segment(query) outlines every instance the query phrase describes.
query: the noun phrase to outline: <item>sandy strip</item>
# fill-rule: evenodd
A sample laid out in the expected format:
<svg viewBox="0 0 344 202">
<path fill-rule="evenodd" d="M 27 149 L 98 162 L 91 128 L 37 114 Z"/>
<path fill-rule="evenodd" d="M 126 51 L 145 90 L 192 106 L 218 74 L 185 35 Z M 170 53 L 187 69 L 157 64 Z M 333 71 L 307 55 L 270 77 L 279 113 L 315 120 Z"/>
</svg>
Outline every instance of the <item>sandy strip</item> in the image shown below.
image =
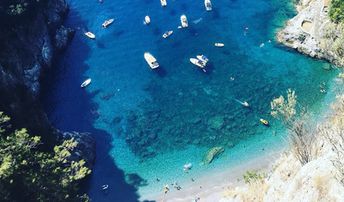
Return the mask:
<svg viewBox="0 0 344 202">
<path fill-rule="evenodd" d="M 283 150 L 278 151 L 272 151 L 268 153 L 263 156 L 256 158 L 234 167 L 229 168 L 225 170 L 212 173 L 208 174 L 197 179 L 193 183 L 190 179 L 190 183 L 179 184 L 183 188 L 178 191 L 170 185 L 170 191 L 165 195 L 161 190 L 161 193 L 153 193 L 149 195 L 143 197 L 144 199 L 155 200 L 158 202 L 190 202 L 194 200 L 199 197 L 201 202 L 212 202 L 219 201 L 222 197 L 224 192 L 228 187 L 232 187 L 237 186 L 244 184 L 242 177 L 244 173 L 248 170 L 259 170 L 266 173 L 270 172 L 273 164 L 283 151 Z"/>
</svg>

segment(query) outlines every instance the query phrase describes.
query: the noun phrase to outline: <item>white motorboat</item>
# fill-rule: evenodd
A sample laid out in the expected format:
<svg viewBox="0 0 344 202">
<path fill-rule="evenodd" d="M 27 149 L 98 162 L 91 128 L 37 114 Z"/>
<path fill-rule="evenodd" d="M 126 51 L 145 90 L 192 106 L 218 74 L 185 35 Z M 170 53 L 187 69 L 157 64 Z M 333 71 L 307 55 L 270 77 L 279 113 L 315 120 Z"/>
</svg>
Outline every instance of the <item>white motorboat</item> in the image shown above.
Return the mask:
<svg viewBox="0 0 344 202">
<path fill-rule="evenodd" d="M 173 32 L 171 29 L 170 31 L 166 31 L 162 36 L 164 38 L 166 38 L 173 34 Z"/>
<path fill-rule="evenodd" d="M 80 87 L 83 88 L 84 88 L 90 84 L 91 82 L 91 78 L 86 79 L 83 83 L 82 83 Z"/>
<path fill-rule="evenodd" d="M 161 6 L 165 7 L 166 5 L 167 7 L 167 0 L 160 0 L 161 4 Z"/>
<path fill-rule="evenodd" d="M 94 33 L 93 35 L 93 33 L 88 31 L 88 32 L 83 33 L 87 36 L 87 37 L 91 39 L 95 39 L 96 37 Z"/>
<path fill-rule="evenodd" d="M 217 47 L 224 47 L 224 44 L 222 43 L 215 43 L 214 45 Z"/>
<path fill-rule="evenodd" d="M 106 20 L 105 20 L 103 24 L 102 25 L 103 28 L 106 28 L 114 22 L 114 18 Z"/>
<path fill-rule="evenodd" d="M 188 21 L 186 15 L 181 15 L 180 19 L 181 23 L 181 27 L 184 28 L 188 27 Z"/>
<path fill-rule="evenodd" d="M 204 3 L 206 10 L 207 11 L 211 11 L 212 9 L 212 5 L 210 0 L 205 0 Z"/>
<path fill-rule="evenodd" d="M 204 63 L 206 64 L 209 60 L 205 55 L 198 55 L 196 56 L 198 60 L 200 60 Z"/>
<path fill-rule="evenodd" d="M 190 58 L 190 62 L 195 65 L 202 69 L 204 71 L 206 70 L 204 69 L 206 65 L 204 62 L 198 59 L 194 58 Z"/>
<path fill-rule="evenodd" d="M 145 15 L 144 23 L 145 25 L 149 25 L 151 21 L 150 17 L 147 15 L 146 17 Z"/>
<path fill-rule="evenodd" d="M 153 55 L 148 52 L 145 52 L 144 55 L 144 57 L 147 63 L 150 67 L 151 69 L 155 69 L 159 67 L 159 65 L 156 59 Z"/>
</svg>

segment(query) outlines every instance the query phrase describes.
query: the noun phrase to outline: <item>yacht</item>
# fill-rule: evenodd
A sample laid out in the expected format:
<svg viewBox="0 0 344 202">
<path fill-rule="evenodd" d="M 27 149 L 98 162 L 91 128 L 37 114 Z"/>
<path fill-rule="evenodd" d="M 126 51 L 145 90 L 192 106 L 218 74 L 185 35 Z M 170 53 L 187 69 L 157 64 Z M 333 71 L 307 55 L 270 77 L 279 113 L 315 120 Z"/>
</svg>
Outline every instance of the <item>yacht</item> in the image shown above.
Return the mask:
<svg viewBox="0 0 344 202">
<path fill-rule="evenodd" d="M 173 32 L 171 29 L 170 31 L 166 31 L 162 36 L 164 38 L 166 38 L 173 34 Z"/>
<path fill-rule="evenodd" d="M 205 69 L 206 64 L 202 61 L 198 59 L 194 58 L 190 58 L 190 62 L 195 65 L 202 69 L 205 73 L 206 72 Z"/>
<path fill-rule="evenodd" d="M 212 5 L 210 0 L 205 0 L 204 3 L 206 10 L 207 11 L 211 11 L 212 9 Z"/>
<path fill-rule="evenodd" d="M 180 19 L 181 23 L 181 27 L 183 28 L 187 28 L 188 27 L 188 23 L 186 15 L 181 15 Z"/>
<path fill-rule="evenodd" d="M 197 55 L 197 57 L 196 55 L 197 59 L 201 61 L 206 64 L 209 60 L 205 55 Z"/>
<path fill-rule="evenodd" d="M 215 43 L 214 45 L 217 47 L 224 47 L 224 44 L 222 43 Z"/>
<path fill-rule="evenodd" d="M 149 16 L 147 16 L 149 15 L 145 16 L 144 23 L 145 25 L 149 25 L 151 21 Z"/>
<path fill-rule="evenodd" d="M 87 36 L 87 37 L 91 39 L 95 39 L 96 37 L 94 33 L 93 35 L 93 33 L 88 31 L 88 32 L 83 33 Z"/>
<path fill-rule="evenodd" d="M 106 20 L 105 20 L 103 24 L 102 25 L 103 28 L 106 28 L 114 22 L 114 18 Z"/>
<path fill-rule="evenodd" d="M 83 88 L 84 88 L 90 84 L 91 82 L 91 78 L 86 79 L 83 83 L 82 83 L 80 87 Z"/>
<path fill-rule="evenodd" d="M 144 57 L 147 63 L 150 67 L 151 69 L 155 69 L 159 67 L 159 65 L 156 59 L 153 55 L 148 52 L 145 52 L 144 55 Z"/>
<path fill-rule="evenodd" d="M 163 7 L 167 6 L 167 0 L 160 0 L 161 4 L 162 8 Z"/>
</svg>

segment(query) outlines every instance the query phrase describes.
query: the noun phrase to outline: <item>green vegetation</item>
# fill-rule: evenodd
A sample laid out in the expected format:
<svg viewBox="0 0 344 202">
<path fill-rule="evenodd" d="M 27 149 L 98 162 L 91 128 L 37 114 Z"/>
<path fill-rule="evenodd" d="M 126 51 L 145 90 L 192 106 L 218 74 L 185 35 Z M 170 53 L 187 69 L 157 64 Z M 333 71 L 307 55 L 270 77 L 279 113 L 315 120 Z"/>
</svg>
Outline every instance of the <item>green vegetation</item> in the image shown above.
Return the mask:
<svg viewBox="0 0 344 202">
<path fill-rule="evenodd" d="M 247 172 L 243 175 L 244 181 L 247 185 L 248 184 L 259 181 L 262 181 L 264 179 L 264 175 L 260 173 L 259 173 L 256 171 L 245 171 Z"/>
<path fill-rule="evenodd" d="M 42 143 L 39 136 L 29 136 L 26 129 L 21 129 L 8 132 L 12 129 L 9 123 L 10 118 L 0 112 L 0 201 L 89 201 L 86 195 L 78 196 L 78 182 L 92 172 L 85 166 L 85 160 L 74 161 L 70 159 L 74 148 L 78 145 L 73 139 L 64 141 L 61 145 L 54 147 L 54 151 L 50 153 L 39 151 L 38 146 Z"/>
<path fill-rule="evenodd" d="M 331 20 L 337 23 L 342 22 L 344 21 L 344 1 L 342 0 L 332 0 L 331 3 L 329 14 Z"/>
</svg>

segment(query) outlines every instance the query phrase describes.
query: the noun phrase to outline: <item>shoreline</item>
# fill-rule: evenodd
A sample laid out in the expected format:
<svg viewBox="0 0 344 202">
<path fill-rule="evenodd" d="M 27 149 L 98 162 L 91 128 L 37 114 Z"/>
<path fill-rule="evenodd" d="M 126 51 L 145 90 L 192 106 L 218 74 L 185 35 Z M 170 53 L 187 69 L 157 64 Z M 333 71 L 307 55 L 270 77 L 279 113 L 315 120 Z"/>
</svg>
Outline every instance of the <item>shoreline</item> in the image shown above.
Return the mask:
<svg viewBox="0 0 344 202">
<path fill-rule="evenodd" d="M 258 157 L 254 157 L 250 159 L 244 163 L 233 166 L 230 166 L 221 171 L 221 169 L 215 169 L 208 175 L 203 175 L 199 178 L 194 181 L 195 182 L 190 181 L 182 184 L 183 185 L 181 190 L 177 190 L 169 183 L 169 192 L 166 194 L 163 193 L 163 187 L 160 193 L 148 194 L 144 196 L 141 196 L 140 200 L 151 200 L 167 202 L 182 202 L 193 201 L 199 197 L 202 201 L 219 201 L 223 196 L 225 191 L 231 188 L 245 184 L 243 180 L 243 175 L 246 171 L 250 171 L 255 170 L 259 172 L 265 174 L 270 173 L 276 160 L 280 158 L 281 154 L 287 149 L 285 148 L 281 148 L 277 150 L 275 148 L 271 148 L 268 152 Z"/>
</svg>

